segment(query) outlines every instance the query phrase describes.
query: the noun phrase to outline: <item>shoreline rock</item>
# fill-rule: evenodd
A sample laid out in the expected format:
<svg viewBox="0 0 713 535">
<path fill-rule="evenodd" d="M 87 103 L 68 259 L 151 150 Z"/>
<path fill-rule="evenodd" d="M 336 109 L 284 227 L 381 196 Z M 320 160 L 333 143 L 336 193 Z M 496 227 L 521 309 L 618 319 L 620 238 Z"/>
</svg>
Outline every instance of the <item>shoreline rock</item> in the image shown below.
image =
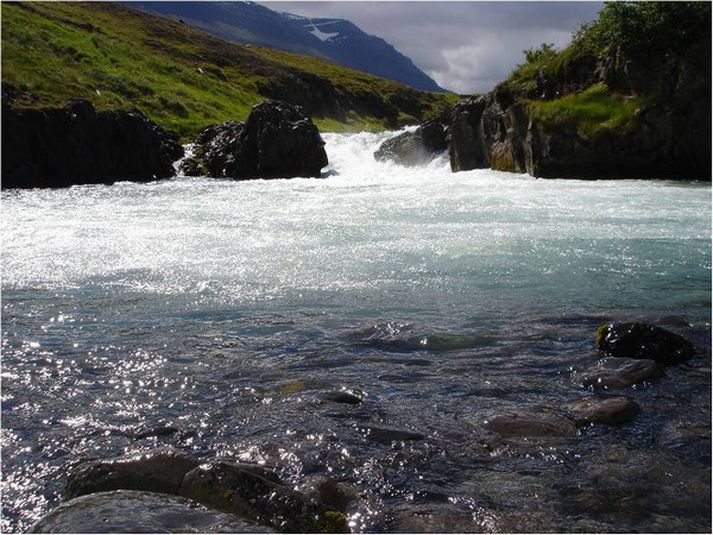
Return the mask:
<svg viewBox="0 0 713 535">
<path fill-rule="evenodd" d="M 2 137 L 2 188 L 25 188 L 64 187 L 83 184 L 109 184 L 118 181 L 146 182 L 174 176 L 173 162 L 183 156 L 183 149 L 175 135 L 158 126 L 137 111 L 96 111 L 90 102 L 82 100 L 71 100 L 65 108 L 31 109 L 15 109 L 3 97 L 2 118 L 4 133 Z"/>
<path fill-rule="evenodd" d="M 567 407 L 568 411 L 573 417 L 576 425 L 581 427 L 593 424 L 603 424 L 614 425 L 628 422 L 634 419 L 640 410 L 639 406 L 632 400 L 627 397 L 622 397 L 598 398 L 586 398 L 570 403 Z"/>
</svg>

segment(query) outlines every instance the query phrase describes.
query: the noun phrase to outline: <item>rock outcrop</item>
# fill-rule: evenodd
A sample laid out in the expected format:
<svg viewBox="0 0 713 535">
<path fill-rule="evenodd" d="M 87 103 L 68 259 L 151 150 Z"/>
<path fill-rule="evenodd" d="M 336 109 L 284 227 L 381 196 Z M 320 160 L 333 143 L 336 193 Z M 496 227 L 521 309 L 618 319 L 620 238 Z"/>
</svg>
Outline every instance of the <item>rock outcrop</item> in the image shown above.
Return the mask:
<svg viewBox="0 0 713 535">
<path fill-rule="evenodd" d="M 423 165 L 429 162 L 438 154 L 447 150 L 446 129 L 440 120 L 434 119 L 425 122 L 412 131 L 405 132 L 383 142 L 379 148 L 374 154 L 375 159 L 379 161 L 392 161 L 406 167 Z"/>
<path fill-rule="evenodd" d="M 648 36 L 646 45 L 628 50 L 610 43 L 595 51 L 577 43 L 560 52 L 551 51 L 552 61 L 528 64 L 488 94 L 463 100 L 455 106 L 449 128 L 449 151 L 453 171 L 487 168 L 528 174 L 545 178 L 654 178 L 711 180 L 711 73 L 710 24 L 695 13 L 704 11 L 705 6 L 692 10 L 682 5 L 680 12 L 687 12 L 690 20 L 704 20 L 688 27 L 681 21 L 675 29 L 669 27 L 681 19 L 674 5 L 660 4 L 659 14 L 669 18 L 662 31 Z"/>
<path fill-rule="evenodd" d="M 231 121 L 204 129 L 195 140 L 196 156 L 186 170 L 218 178 L 231 178 L 239 180 L 303 177 L 320 177 L 322 168 L 329 164 L 323 142 L 317 128 L 299 107 L 275 100 L 268 100 L 254 107 L 246 122 Z"/>
<path fill-rule="evenodd" d="M 78 184 L 109 183 L 125 180 L 143 182 L 174 176 L 173 162 L 183 155 L 183 149 L 175 136 L 158 126 L 136 111 L 107 111 L 97 112 L 88 101 L 72 100 L 65 109 L 15 109 L 8 101 L 7 95 L 3 93 L 2 118 L 3 129 L 2 144 L 2 188 L 65 187 Z"/>
</svg>

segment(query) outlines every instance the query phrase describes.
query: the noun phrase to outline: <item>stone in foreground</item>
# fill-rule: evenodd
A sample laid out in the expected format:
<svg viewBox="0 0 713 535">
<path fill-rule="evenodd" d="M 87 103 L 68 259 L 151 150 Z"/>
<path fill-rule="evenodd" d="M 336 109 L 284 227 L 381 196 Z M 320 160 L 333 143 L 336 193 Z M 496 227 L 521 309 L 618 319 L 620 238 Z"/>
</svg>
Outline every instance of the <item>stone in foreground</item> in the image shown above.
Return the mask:
<svg viewBox="0 0 713 535">
<path fill-rule="evenodd" d="M 126 490 L 118 490 L 91 494 L 73 499 L 61 505 L 43 517 L 31 530 L 35 533 L 232 533 L 269 533 L 274 531 L 233 515 L 213 510 L 183 497 L 157 493 Z"/>
<path fill-rule="evenodd" d="M 138 490 L 171 494 L 176 494 L 183 478 L 186 473 L 198 466 L 199 461 L 170 448 L 167 448 L 141 454 L 114 459 L 93 461 L 79 466 L 71 472 L 64 496 L 70 498 L 93 493 L 120 489 L 131 490 Z"/>
<path fill-rule="evenodd" d="M 673 365 L 690 358 L 693 354 L 693 346 L 688 340 L 681 336 L 656 326 L 642 323 L 635 323 L 624 322 L 604 324 L 596 330 L 596 341 L 599 351 L 608 356 L 638 359 L 651 359 L 662 365 Z"/>
<path fill-rule="evenodd" d="M 320 533 L 348 532 L 346 517 L 343 513 L 332 510 L 301 493 L 292 490 L 264 477 L 258 472 L 244 465 L 224 462 L 205 463 L 186 474 L 180 487 L 180 494 L 218 509 L 246 517 L 257 522 L 275 527 L 281 531 L 293 533 L 297 532 Z"/>
</svg>

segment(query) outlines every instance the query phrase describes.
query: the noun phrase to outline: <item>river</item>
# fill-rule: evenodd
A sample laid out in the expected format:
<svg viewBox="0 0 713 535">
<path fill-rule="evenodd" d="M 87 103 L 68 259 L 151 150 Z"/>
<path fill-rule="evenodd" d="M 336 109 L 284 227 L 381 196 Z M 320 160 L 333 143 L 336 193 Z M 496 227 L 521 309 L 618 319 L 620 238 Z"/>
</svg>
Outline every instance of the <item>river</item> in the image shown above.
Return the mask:
<svg viewBox="0 0 713 535">
<path fill-rule="evenodd" d="M 2 192 L 2 423 L 3 532 L 26 530 L 58 501 L 69 470 L 80 462 L 169 445 L 204 458 L 224 456 L 270 465 L 295 488 L 324 475 L 345 483 L 358 497 L 349 508 L 352 531 L 709 531 L 711 507 L 710 453 L 711 185 L 693 182 L 536 180 L 529 176 L 481 170 L 451 174 L 445 156 L 424 167 L 408 169 L 374 161 L 371 155 L 387 134 L 325 134 L 330 162 L 326 178 L 238 182 L 203 178 Z M 621 391 L 642 407 L 632 423 L 586 427 L 569 436 L 499 437 L 483 427 L 493 417 L 522 413 L 563 419 L 569 402 L 606 395 L 580 386 L 571 378 L 598 361 L 594 340 L 595 327 L 610 320 L 639 320 L 657 324 L 690 338 L 697 353 L 686 365 L 668 368 L 661 379 Z M 371 426 L 416 432 L 423 440 L 379 441 L 363 431 Z M 325 401 L 325 394 L 345 390 L 365 400 L 359 406 Z"/>
</svg>

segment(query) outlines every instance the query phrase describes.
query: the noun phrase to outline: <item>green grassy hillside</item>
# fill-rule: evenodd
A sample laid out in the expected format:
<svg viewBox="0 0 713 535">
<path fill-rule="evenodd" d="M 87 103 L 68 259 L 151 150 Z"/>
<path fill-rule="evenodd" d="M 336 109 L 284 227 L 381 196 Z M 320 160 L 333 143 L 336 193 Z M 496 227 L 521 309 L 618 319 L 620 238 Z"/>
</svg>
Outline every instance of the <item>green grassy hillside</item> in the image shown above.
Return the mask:
<svg viewBox="0 0 713 535">
<path fill-rule="evenodd" d="M 4 2 L 0 5 L 2 26 L 2 82 L 16 89 L 15 105 L 28 107 L 59 106 L 69 98 L 87 98 L 97 109 L 124 109 L 135 107 L 159 124 L 187 139 L 207 125 L 231 119 L 245 120 L 252 106 L 270 96 L 278 96 L 306 107 L 321 130 L 377 130 L 422 120 L 435 115 L 458 99 L 455 95 L 419 92 L 402 85 L 316 59 L 265 48 L 231 44 L 182 24 L 111 3 L 42 3 Z"/>
</svg>

